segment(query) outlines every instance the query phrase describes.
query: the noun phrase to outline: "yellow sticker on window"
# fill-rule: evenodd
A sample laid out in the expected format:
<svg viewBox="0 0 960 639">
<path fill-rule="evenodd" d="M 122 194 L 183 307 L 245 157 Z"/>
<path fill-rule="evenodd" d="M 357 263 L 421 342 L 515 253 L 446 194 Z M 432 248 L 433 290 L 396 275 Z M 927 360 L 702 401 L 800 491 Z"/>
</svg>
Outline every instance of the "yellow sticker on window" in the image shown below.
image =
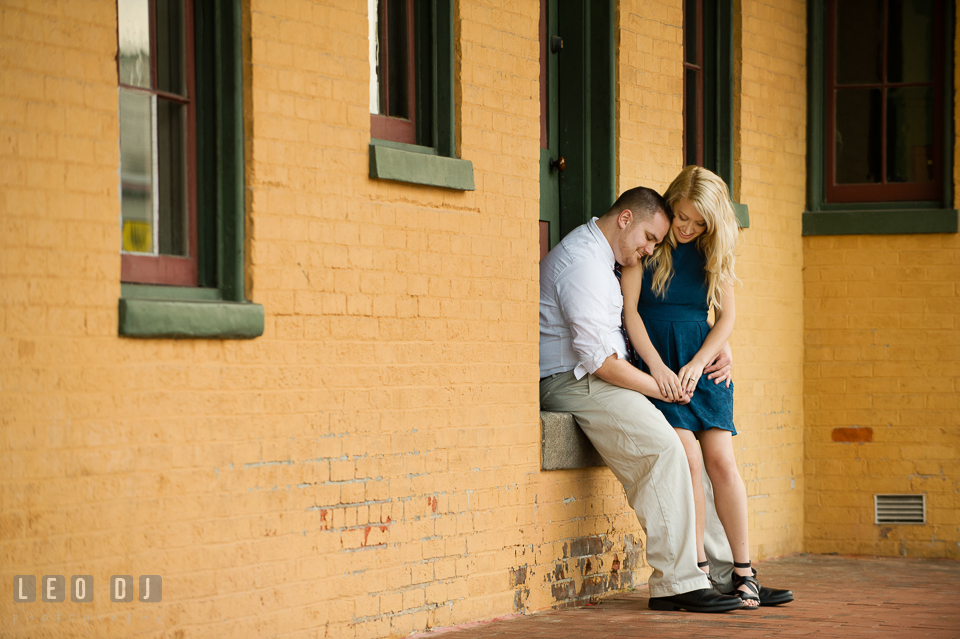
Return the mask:
<svg viewBox="0 0 960 639">
<path fill-rule="evenodd" d="M 123 250 L 130 252 L 148 253 L 152 251 L 152 233 L 151 224 L 145 221 L 125 220 L 123 224 Z"/>
</svg>

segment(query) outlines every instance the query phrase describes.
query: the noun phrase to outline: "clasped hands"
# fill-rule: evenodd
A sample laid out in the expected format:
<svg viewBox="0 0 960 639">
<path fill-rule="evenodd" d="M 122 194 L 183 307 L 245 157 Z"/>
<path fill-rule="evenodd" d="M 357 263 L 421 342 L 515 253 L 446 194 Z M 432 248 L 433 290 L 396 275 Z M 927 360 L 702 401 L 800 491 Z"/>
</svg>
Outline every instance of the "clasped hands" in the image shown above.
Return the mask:
<svg viewBox="0 0 960 639">
<path fill-rule="evenodd" d="M 695 358 L 682 367 L 679 372 L 675 373 L 662 362 L 658 362 L 650 367 L 650 373 L 658 385 L 661 394 L 667 401 L 684 404 L 689 403 L 696 389 L 698 383 L 702 375 L 706 374 L 709 380 L 713 380 L 714 384 L 725 383 L 728 389 L 732 380 L 731 374 L 732 368 L 732 353 L 729 345 L 725 345 L 723 349 L 709 362 L 704 362 Z"/>
</svg>

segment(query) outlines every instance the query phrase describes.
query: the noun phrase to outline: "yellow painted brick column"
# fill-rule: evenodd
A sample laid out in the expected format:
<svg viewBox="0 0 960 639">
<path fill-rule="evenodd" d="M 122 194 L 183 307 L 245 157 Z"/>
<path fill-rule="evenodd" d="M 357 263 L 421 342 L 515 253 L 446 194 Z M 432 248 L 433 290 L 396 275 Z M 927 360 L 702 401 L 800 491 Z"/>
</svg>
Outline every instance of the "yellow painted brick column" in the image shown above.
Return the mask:
<svg viewBox="0 0 960 639">
<path fill-rule="evenodd" d="M 740 434 L 734 441 L 747 489 L 751 527 L 751 553 L 757 559 L 802 551 L 804 477 L 803 472 L 803 336 L 801 215 L 805 199 L 806 97 L 806 5 L 802 2 L 779 3 L 775 11 L 762 2 L 742 0 L 736 13 L 739 73 L 738 145 L 735 149 L 736 198 L 749 206 L 750 228 L 743 230 L 745 242 L 736 266 L 743 285 L 737 289 L 737 325 L 732 342 L 735 353 L 735 417 Z"/>
<path fill-rule="evenodd" d="M 806 462 L 807 477 L 805 547 L 807 551 L 960 558 L 960 402 L 960 238 L 957 234 L 808 237 L 804 239 Z M 926 494 L 927 525 L 882 526 L 874 524 L 874 494 Z M 960 183 L 958 164 L 954 163 L 954 208 Z M 847 429 L 858 429 L 858 442 L 843 441 Z M 955 59 L 955 90 L 960 86 L 960 59 Z M 954 143 L 954 158 L 960 149 L 960 137 Z M 954 112 L 954 123 L 960 121 L 960 111 Z"/>
</svg>

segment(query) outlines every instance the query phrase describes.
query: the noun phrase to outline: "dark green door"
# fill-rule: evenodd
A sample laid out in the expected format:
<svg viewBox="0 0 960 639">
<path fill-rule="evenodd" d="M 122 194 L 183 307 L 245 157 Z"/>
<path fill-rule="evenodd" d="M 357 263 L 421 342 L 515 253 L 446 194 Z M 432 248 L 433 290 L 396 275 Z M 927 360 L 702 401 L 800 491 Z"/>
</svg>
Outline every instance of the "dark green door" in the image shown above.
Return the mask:
<svg viewBox="0 0 960 639">
<path fill-rule="evenodd" d="M 541 121 L 540 181 L 541 187 L 540 212 L 540 259 L 560 240 L 560 173 L 556 165 L 560 156 L 559 149 L 558 68 L 561 39 L 558 33 L 558 0 L 541 0 L 540 35 L 541 68 L 540 81 Z"/>
<path fill-rule="evenodd" d="M 540 208 L 541 254 L 556 244 L 568 232 L 591 218 L 606 211 L 615 199 L 615 42 L 613 0 L 541 0 L 541 203 Z"/>
</svg>

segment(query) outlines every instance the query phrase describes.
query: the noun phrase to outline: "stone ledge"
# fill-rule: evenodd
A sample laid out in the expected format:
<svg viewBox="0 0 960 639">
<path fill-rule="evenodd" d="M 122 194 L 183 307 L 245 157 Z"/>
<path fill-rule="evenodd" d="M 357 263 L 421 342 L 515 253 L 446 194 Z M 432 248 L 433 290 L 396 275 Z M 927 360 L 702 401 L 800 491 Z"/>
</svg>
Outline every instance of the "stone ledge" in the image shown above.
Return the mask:
<svg viewBox="0 0 960 639">
<path fill-rule="evenodd" d="M 541 412 L 541 470 L 574 469 L 601 466 L 605 466 L 604 461 L 575 421 L 570 413 Z"/>
</svg>

